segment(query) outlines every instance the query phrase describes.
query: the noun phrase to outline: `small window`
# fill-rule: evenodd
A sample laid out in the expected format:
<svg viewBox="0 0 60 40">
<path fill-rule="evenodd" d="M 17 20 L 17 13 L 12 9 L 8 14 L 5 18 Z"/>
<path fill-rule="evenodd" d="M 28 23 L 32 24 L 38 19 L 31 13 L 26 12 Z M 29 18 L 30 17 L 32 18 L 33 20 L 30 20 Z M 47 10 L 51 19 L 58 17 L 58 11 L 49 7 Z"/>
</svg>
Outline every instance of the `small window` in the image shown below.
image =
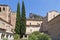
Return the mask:
<svg viewBox="0 0 60 40">
<path fill-rule="evenodd" d="M 31 23 L 30 24 L 31 26 Z"/>
<path fill-rule="evenodd" d="M 1 11 L 1 6 L 0 8 L 0 13 Z"/>
<path fill-rule="evenodd" d="M 5 7 L 3 7 L 3 11 L 5 11 Z"/>
</svg>

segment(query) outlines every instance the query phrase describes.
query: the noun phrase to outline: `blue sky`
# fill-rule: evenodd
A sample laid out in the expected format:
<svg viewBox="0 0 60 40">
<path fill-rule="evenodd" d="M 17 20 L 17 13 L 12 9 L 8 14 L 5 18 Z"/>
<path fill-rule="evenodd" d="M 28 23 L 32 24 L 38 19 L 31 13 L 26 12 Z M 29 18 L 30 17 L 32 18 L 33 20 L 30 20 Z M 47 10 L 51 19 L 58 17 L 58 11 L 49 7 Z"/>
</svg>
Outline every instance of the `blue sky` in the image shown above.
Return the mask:
<svg viewBox="0 0 60 40">
<path fill-rule="evenodd" d="M 33 13 L 38 15 L 45 16 L 47 13 L 48 12 L 52 10 L 55 10 L 60 12 L 60 0 L 24 0 L 26 11 L 26 15 L 28 18 L 29 14 L 29 13 Z M 14 11 L 15 13 L 17 6 L 18 0 L 0 0 L 0 4 L 6 4 L 10 6 L 12 11 Z M 22 0 L 20 0 L 20 5 L 22 5 Z"/>
</svg>

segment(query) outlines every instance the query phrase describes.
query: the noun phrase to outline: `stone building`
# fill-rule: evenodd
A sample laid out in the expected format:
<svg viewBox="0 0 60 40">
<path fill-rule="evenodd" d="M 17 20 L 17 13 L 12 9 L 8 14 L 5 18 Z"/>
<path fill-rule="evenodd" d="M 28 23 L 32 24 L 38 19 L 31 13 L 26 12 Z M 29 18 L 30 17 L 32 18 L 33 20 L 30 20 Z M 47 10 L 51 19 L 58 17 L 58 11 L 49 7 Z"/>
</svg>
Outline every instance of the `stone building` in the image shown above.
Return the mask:
<svg viewBox="0 0 60 40">
<path fill-rule="evenodd" d="M 1 19 L 0 26 L 0 32 L 1 30 L 0 35 L 0 39 L 3 37 L 11 39 L 10 38 L 12 39 L 13 37 L 13 33 L 15 28 L 16 18 L 16 12 L 12 12 L 9 6 L 7 5 L 0 5 L 0 21 Z M 30 13 L 29 17 L 30 15 L 30 17 L 26 19 L 26 35 L 28 35 L 33 32 L 36 31 L 40 31 L 41 24 L 43 19 L 43 17 L 35 14 Z M 2 35 L 3 35 L 3 36 L 2 37 Z"/>
<path fill-rule="evenodd" d="M 13 39 L 13 32 L 15 25 L 16 17 L 16 13 L 12 12 L 11 11 L 10 7 L 7 5 L 5 5 L 1 4 L 0 7 L 0 39 L 4 38 Z"/>
<path fill-rule="evenodd" d="M 40 28 L 42 23 L 43 17 L 35 14 L 30 13 L 29 18 L 26 19 L 26 34 L 27 36 L 33 32 L 36 31 L 40 31 Z"/>
<path fill-rule="evenodd" d="M 49 11 L 45 17 L 43 19 L 43 31 L 47 31 L 48 27 L 48 22 L 53 19 L 60 14 L 60 13 L 54 10 L 50 11 Z"/>
<path fill-rule="evenodd" d="M 34 14 L 30 13 L 29 18 L 26 19 L 26 36 L 30 34 L 35 31 L 38 31 L 43 32 L 48 34 L 55 40 L 60 40 L 60 28 L 59 30 L 60 26 L 60 12 L 58 12 L 54 10 L 53 10 L 49 12 L 48 12 L 46 16 L 44 17 Z M 13 39 L 14 29 L 15 29 L 16 17 L 16 12 L 12 12 L 9 6 L 7 5 L 0 5 L 0 39 L 4 38 Z"/>
<path fill-rule="evenodd" d="M 50 36 L 51 36 L 55 39 L 53 40 L 60 40 L 60 14 L 48 22 L 48 27 L 47 28 L 49 29 L 47 29 Z"/>
<path fill-rule="evenodd" d="M 48 13 L 46 17 L 44 17 L 43 22 L 43 27 L 42 25 L 43 29 L 42 32 L 49 34 L 52 38 L 54 40 L 60 40 L 60 35 L 59 37 L 60 33 L 60 28 L 59 30 L 60 26 L 59 23 L 60 25 L 60 13 L 54 10 L 49 12 Z"/>
</svg>

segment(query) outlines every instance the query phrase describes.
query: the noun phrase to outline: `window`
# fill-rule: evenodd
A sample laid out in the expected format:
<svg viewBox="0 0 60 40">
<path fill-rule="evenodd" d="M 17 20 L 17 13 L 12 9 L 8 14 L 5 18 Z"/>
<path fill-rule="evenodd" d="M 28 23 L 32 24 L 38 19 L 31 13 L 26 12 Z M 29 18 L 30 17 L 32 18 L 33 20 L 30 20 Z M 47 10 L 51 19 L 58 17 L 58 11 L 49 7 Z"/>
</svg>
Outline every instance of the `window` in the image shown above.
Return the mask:
<svg viewBox="0 0 60 40">
<path fill-rule="evenodd" d="M 3 11 L 5 11 L 5 7 L 3 7 Z"/>
<path fill-rule="evenodd" d="M 1 6 L 0 8 L 0 13 L 1 11 Z"/>
<path fill-rule="evenodd" d="M 31 23 L 30 24 L 31 26 Z"/>
</svg>

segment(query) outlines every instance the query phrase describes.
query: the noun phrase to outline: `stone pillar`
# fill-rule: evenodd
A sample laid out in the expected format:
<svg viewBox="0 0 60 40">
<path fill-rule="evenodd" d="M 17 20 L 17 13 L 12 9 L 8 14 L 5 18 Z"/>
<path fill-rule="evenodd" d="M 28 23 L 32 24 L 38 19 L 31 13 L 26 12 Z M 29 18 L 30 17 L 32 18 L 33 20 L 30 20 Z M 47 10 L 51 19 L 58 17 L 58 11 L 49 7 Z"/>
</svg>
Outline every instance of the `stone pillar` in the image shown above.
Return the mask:
<svg viewBox="0 0 60 40">
<path fill-rule="evenodd" d="M 25 38 L 24 34 L 23 37 L 24 38 Z"/>
<path fill-rule="evenodd" d="M 10 35 L 8 35 L 8 39 L 10 39 Z"/>
<path fill-rule="evenodd" d="M 2 32 L 1 34 L 0 32 L 0 40 L 1 38 Z"/>
<path fill-rule="evenodd" d="M 14 39 L 13 35 L 11 35 L 11 39 Z"/>
<path fill-rule="evenodd" d="M 27 34 L 27 38 L 28 40 L 28 36 Z"/>
<path fill-rule="evenodd" d="M 4 38 L 6 38 L 6 35 L 8 34 L 5 34 Z"/>
</svg>

